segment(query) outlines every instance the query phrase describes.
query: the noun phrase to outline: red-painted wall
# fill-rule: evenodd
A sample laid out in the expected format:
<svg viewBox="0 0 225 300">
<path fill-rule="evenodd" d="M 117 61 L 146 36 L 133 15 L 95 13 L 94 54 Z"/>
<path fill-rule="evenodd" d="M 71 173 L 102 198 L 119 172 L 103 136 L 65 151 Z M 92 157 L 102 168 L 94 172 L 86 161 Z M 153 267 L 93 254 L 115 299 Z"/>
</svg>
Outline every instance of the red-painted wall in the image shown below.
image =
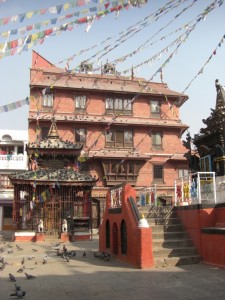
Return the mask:
<svg viewBox="0 0 225 300">
<path fill-rule="evenodd" d="M 128 198 L 131 197 L 135 200 L 136 198 L 136 191 L 129 185 L 125 184 L 122 188 L 121 199 L 121 205 L 118 207 L 112 207 L 111 200 L 111 189 L 108 191 L 106 199 L 106 208 L 103 217 L 102 223 L 99 229 L 99 251 L 104 251 L 110 253 L 117 258 L 123 261 L 131 264 L 139 268 L 148 268 L 153 267 L 154 263 L 153 261 L 152 246 L 152 233 L 151 228 L 138 228 L 138 222 L 136 218 L 133 210 Z M 121 226 L 122 222 L 125 222 L 126 226 L 127 245 L 126 246 L 127 251 L 126 254 L 122 254 L 121 233 Z M 109 232 L 110 244 L 109 248 L 107 248 L 106 236 L 106 232 L 107 222 L 110 228 Z M 114 232 L 115 227 L 117 228 L 118 232 L 117 238 L 118 244 L 117 250 L 115 252 L 115 240 L 116 240 Z"/>
<path fill-rule="evenodd" d="M 217 206 L 209 208 L 197 205 L 190 205 L 192 206 L 180 207 L 177 208 L 177 214 L 192 240 L 194 245 L 197 249 L 202 258 L 203 262 L 207 263 L 221 267 L 225 267 L 225 228 L 219 233 L 213 233 L 213 229 L 224 227 L 225 221 L 225 207 L 219 207 Z M 206 228 L 212 229 L 210 232 L 210 230 L 206 233 L 201 230 Z"/>
</svg>

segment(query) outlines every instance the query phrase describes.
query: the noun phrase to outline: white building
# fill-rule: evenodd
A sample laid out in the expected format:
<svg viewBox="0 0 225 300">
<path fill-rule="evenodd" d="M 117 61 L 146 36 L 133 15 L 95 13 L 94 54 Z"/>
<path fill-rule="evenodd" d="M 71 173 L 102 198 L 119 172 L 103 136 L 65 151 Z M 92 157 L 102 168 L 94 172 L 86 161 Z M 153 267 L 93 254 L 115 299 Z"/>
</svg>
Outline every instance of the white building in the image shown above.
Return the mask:
<svg viewBox="0 0 225 300">
<path fill-rule="evenodd" d="M 1 129 L 0 132 L 0 232 L 5 232 L 13 230 L 12 212 L 13 196 L 13 187 L 10 182 L 9 177 L 8 179 L 9 174 L 29 169 L 28 168 L 27 157 L 26 146 L 28 139 L 28 130 L 17 130 Z"/>
</svg>

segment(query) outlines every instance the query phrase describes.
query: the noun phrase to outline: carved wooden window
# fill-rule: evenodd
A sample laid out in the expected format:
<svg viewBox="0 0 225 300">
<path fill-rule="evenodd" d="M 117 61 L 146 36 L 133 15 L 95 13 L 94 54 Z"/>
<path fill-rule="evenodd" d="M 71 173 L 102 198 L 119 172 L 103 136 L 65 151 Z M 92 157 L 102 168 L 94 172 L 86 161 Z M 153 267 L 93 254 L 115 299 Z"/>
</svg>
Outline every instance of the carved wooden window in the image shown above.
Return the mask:
<svg viewBox="0 0 225 300">
<path fill-rule="evenodd" d="M 162 141 L 163 139 L 162 132 L 158 131 L 157 133 L 156 131 L 151 133 L 152 145 L 152 149 L 159 150 L 157 149 L 162 149 Z"/>
<path fill-rule="evenodd" d="M 104 172 L 105 176 L 104 176 L 107 182 L 107 185 L 112 185 L 126 181 L 132 183 L 130 184 L 135 184 L 141 167 L 143 163 L 143 162 L 139 161 L 127 160 L 126 161 L 122 159 L 123 160 L 105 160 L 103 163 Z"/>
<path fill-rule="evenodd" d="M 164 180 L 164 172 L 163 165 L 159 165 L 155 164 L 154 166 L 153 164 L 153 178 L 154 182 L 163 182 Z"/>
<path fill-rule="evenodd" d="M 106 99 L 106 113 L 111 114 L 120 115 L 120 114 L 124 115 L 128 115 L 132 114 L 132 100 L 131 96 L 130 98 L 119 96 L 107 96 Z"/>
<path fill-rule="evenodd" d="M 150 103 L 151 116 L 153 117 L 157 117 L 157 118 L 161 116 L 161 101 L 157 100 L 151 100 Z"/>
<path fill-rule="evenodd" d="M 133 131 L 131 130 L 110 130 L 106 132 L 106 147 L 120 147 L 122 148 L 133 147 Z"/>
<path fill-rule="evenodd" d="M 75 108 L 76 112 L 84 112 L 86 109 L 87 96 L 85 95 L 75 95 Z"/>
</svg>

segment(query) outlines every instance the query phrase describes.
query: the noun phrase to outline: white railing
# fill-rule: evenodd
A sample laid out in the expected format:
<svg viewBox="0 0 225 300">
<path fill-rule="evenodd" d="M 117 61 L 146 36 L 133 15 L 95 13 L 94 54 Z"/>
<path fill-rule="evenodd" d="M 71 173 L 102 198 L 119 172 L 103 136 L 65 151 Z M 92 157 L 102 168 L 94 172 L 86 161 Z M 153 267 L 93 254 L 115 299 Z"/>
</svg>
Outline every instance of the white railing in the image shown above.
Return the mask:
<svg viewBox="0 0 225 300">
<path fill-rule="evenodd" d="M 0 155 L 0 169 L 9 169 L 22 170 L 27 168 L 27 155 L 23 154 L 13 155 L 7 154 L 9 155 Z"/>
<path fill-rule="evenodd" d="M 217 188 L 215 176 L 215 172 L 196 172 L 198 173 L 193 173 L 188 176 L 181 177 L 175 180 L 174 191 L 175 189 L 175 205 L 188 205 L 192 204 L 211 203 L 217 203 Z M 225 193 L 225 188 L 224 191 Z"/>
<path fill-rule="evenodd" d="M 156 187 L 156 183 L 155 185 L 150 187 L 146 187 L 140 190 L 139 191 L 139 198 L 138 205 L 143 206 L 153 205 L 157 206 L 157 195 L 156 191 L 157 191 Z"/>
</svg>

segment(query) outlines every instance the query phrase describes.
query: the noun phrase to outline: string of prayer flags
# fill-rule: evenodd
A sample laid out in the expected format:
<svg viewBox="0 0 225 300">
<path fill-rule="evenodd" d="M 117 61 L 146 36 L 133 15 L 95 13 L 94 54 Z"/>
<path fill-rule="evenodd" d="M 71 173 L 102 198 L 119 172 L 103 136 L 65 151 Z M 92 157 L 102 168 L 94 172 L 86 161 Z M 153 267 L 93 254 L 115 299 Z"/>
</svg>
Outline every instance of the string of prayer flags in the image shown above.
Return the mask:
<svg viewBox="0 0 225 300">
<path fill-rule="evenodd" d="M 38 10 L 31 11 L 16 15 L 8 17 L 1 18 L 0 21 L 0 26 L 2 25 L 6 25 L 10 23 L 14 23 L 18 21 L 21 23 L 26 19 L 30 19 L 34 16 L 39 15 L 43 15 L 47 13 L 54 14 L 58 14 L 58 15 L 63 11 L 61 10 L 67 11 L 71 8 L 81 7 L 82 6 L 89 5 L 91 2 L 95 4 L 99 1 L 97 0 L 76 0 L 78 1 L 73 1 L 59 5 L 54 6 L 46 8 L 42 8 Z M 105 1 L 103 0 L 99 0 L 100 5 L 102 5 Z M 104 5 L 111 5 L 110 0 L 107 0 L 107 3 Z M 4 2 L 7 0 L 0 0 L 0 2 Z"/>
<path fill-rule="evenodd" d="M 25 105 L 29 105 L 29 99 L 27 96 L 25 99 L 11 103 L 6 105 L 0 106 L 0 113 L 3 112 L 8 112 L 19 108 Z"/>
</svg>

